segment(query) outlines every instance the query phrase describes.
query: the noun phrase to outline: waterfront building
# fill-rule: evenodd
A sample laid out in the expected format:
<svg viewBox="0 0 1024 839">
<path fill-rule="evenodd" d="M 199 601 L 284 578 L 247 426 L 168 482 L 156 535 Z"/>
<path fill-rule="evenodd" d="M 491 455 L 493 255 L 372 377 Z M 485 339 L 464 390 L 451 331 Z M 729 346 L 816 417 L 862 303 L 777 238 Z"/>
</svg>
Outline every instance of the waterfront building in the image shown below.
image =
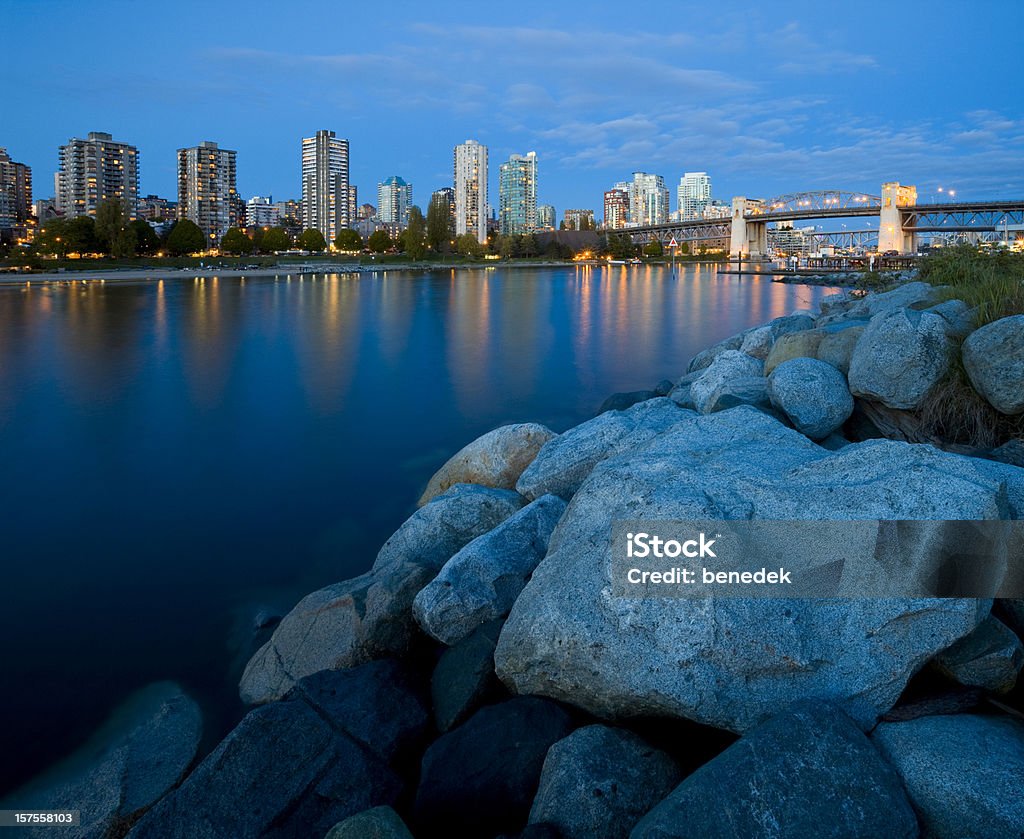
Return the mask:
<svg viewBox="0 0 1024 839">
<path fill-rule="evenodd" d="M 150 222 L 177 219 L 177 202 L 152 194 L 139 199 L 139 217 Z"/>
<path fill-rule="evenodd" d="M 683 221 L 702 219 L 705 208 L 709 205 L 711 198 L 711 180 L 706 172 L 687 172 L 681 178 L 677 191 L 678 213 L 678 220 Z"/>
<path fill-rule="evenodd" d="M 350 184 L 347 190 L 348 205 L 347 210 L 347 226 L 351 226 L 351 224 L 357 217 L 359 208 L 358 201 L 358 193 L 356 185 Z"/>
<path fill-rule="evenodd" d="M 0 147 L 0 230 L 21 231 L 15 238 L 24 238 L 32 216 L 32 175 L 30 166 L 13 161 L 5 148 Z"/>
<path fill-rule="evenodd" d="M 409 209 L 412 205 L 412 186 L 399 176 L 393 176 L 378 184 L 378 196 L 377 215 L 381 221 L 387 224 L 397 224 L 403 229 L 408 223 Z"/>
<path fill-rule="evenodd" d="M 563 224 L 565 230 L 595 230 L 594 213 L 592 209 L 566 209 Z"/>
<path fill-rule="evenodd" d="M 634 172 L 629 188 L 630 192 L 630 201 L 629 224 L 639 226 L 668 223 L 669 218 L 669 194 L 663 176 L 642 172 Z"/>
<path fill-rule="evenodd" d="M 613 230 L 625 228 L 629 221 L 629 190 L 618 187 L 604 192 L 604 228 Z"/>
<path fill-rule="evenodd" d="M 543 204 L 537 206 L 537 226 L 538 230 L 555 230 L 557 220 L 555 206 L 548 204 Z"/>
<path fill-rule="evenodd" d="M 449 210 L 449 225 L 450 235 L 454 238 L 456 226 L 455 219 L 455 196 L 454 189 L 450 187 L 443 187 L 432 192 L 432 202 L 442 200 L 447 202 Z"/>
<path fill-rule="evenodd" d="M 304 229 L 318 229 L 328 243 L 332 243 L 340 230 L 349 226 L 355 206 L 356 193 L 349 185 L 349 144 L 347 139 L 337 138 L 334 131 L 320 130 L 312 137 L 302 139 L 302 194 L 300 223 Z"/>
<path fill-rule="evenodd" d="M 453 186 L 455 215 L 455 232 L 457 236 L 470 233 L 481 243 L 487 242 L 488 224 L 488 148 L 474 140 L 470 139 L 454 148 Z"/>
<path fill-rule="evenodd" d="M 177 150 L 178 169 L 178 218 L 192 220 L 203 232 L 210 249 L 216 248 L 227 231 L 239 223 L 239 209 L 237 205 L 236 172 L 236 151 L 220 148 L 216 142 L 204 141 L 196 146 Z"/>
<path fill-rule="evenodd" d="M 281 206 L 273 202 L 272 197 L 253 196 L 246 203 L 246 226 L 255 228 L 260 227 L 275 227 L 280 225 L 281 219 Z"/>
<path fill-rule="evenodd" d="M 538 227 L 537 210 L 537 154 L 531 151 L 525 155 L 513 154 L 499 168 L 499 228 L 502 235 L 519 235 L 532 232 Z"/>
<path fill-rule="evenodd" d="M 86 139 L 72 138 L 59 149 L 59 169 L 55 181 L 58 209 L 70 218 L 88 215 L 94 216 L 99 204 L 108 199 L 116 199 L 122 202 L 126 216 L 134 220 L 138 215 L 139 152 L 133 145 L 114 141 L 110 133 L 90 132 Z"/>
</svg>

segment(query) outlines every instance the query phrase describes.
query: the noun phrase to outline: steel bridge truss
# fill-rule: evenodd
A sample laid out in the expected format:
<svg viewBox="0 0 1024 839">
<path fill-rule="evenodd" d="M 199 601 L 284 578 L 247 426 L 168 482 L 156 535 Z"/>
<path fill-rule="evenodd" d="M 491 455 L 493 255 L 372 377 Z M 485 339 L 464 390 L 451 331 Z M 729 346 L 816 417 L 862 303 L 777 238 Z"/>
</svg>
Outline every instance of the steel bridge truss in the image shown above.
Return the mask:
<svg viewBox="0 0 1024 839">
<path fill-rule="evenodd" d="M 728 247 L 731 233 L 731 220 L 727 218 L 680 222 L 636 228 L 627 228 L 605 231 L 607 235 L 620 234 L 629 235 L 634 243 L 642 245 L 657 240 L 665 247 L 673 238 L 680 246 L 684 243 L 720 247 Z"/>
<path fill-rule="evenodd" d="M 1009 233 L 1020 231 L 1024 225 L 1024 203 L 1018 202 L 994 202 L 960 203 L 952 205 L 932 204 L 901 208 L 902 225 L 905 230 L 917 233 L 933 232 L 940 233 L 965 232 L 972 233 Z"/>
<path fill-rule="evenodd" d="M 843 215 L 843 211 L 852 211 L 856 214 L 863 214 L 869 210 L 878 210 L 881 206 L 881 198 L 877 196 L 842 190 L 824 190 L 820 191 L 793 193 L 776 197 L 762 202 L 746 214 L 747 218 L 797 217 L 814 215 L 818 217 Z"/>
</svg>

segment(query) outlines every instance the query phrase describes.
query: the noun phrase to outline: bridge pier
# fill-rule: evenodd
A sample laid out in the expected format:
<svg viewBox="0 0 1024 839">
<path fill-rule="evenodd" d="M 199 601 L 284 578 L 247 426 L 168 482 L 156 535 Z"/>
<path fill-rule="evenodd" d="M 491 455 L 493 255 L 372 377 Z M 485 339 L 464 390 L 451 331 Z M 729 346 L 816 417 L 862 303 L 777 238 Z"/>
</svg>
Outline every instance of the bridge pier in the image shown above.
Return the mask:
<svg viewBox="0 0 1024 839">
<path fill-rule="evenodd" d="M 879 223 L 879 252 L 895 251 L 902 255 L 916 253 L 916 237 L 913 231 L 904 230 L 902 208 L 915 206 L 917 202 L 916 186 L 903 186 L 897 182 L 889 182 L 882 185 L 881 203 Z"/>
<path fill-rule="evenodd" d="M 756 207 L 760 206 L 760 202 L 749 200 L 744 197 L 734 197 L 732 203 L 732 211 L 730 245 L 730 256 L 747 258 L 757 260 L 767 256 L 767 222 L 747 219 L 746 214 Z"/>
</svg>

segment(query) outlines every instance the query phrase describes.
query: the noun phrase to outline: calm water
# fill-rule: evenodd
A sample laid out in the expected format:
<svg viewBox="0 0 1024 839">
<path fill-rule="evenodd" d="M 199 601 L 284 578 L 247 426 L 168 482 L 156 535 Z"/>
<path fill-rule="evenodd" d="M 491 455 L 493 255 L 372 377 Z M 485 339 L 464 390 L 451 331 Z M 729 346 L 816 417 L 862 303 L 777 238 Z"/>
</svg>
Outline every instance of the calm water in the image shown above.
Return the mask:
<svg viewBox="0 0 1024 839">
<path fill-rule="evenodd" d="M 0 792 L 76 745 L 128 691 L 167 677 L 181 682 L 204 704 L 214 736 L 240 712 L 234 691 L 258 609 L 287 609 L 303 592 L 366 570 L 380 545 L 408 514 L 431 472 L 464 443 L 503 422 L 535 420 L 560 430 L 590 417 L 606 395 L 680 376 L 693 353 L 743 328 L 812 304 L 830 290 L 772 283 L 765 278 L 718 277 L 712 267 L 687 266 L 674 281 L 665 269 L 638 267 L 495 270 L 303 278 L 181 279 L 151 283 L 0 288 L 0 491 L 4 520 L 1 592 Z"/>
</svg>

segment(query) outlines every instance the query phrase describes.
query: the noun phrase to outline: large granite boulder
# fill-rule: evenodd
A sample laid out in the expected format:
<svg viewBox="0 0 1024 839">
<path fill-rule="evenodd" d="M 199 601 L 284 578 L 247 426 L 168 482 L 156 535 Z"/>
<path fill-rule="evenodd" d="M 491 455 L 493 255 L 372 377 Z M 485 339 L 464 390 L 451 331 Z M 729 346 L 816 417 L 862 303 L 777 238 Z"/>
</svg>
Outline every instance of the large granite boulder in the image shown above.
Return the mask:
<svg viewBox="0 0 1024 839">
<path fill-rule="evenodd" d="M 744 405 L 748 405 L 762 410 L 773 411 L 769 394 L 767 378 L 761 376 L 746 376 L 727 380 L 713 395 L 705 407 L 707 413 L 713 413 Z"/>
<path fill-rule="evenodd" d="M 629 730 L 601 725 L 590 725 L 576 731 L 553 745 L 545 758 L 539 786 L 530 814 L 530 822 L 554 825 L 563 839 L 625 838 L 640 818 L 667 795 L 680 779 L 680 769 L 669 755 L 651 745 Z"/>
<path fill-rule="evenodd" d="M 1024 412 L 1024 315 L 1017 315 L 992 322 L 971 333 L 963 343 L 962 352 L 963 364 L 974 387 L 994 408 L 1004 414 L 1015 415 Z"/>
<path fill-rule="evenodd" d="M 402 788 L 401 780 L 385 763 L 346 734 L 337 731 L 304 701 L 275 702 L 251 711 L 179 787 L 148 812 L 129 834 L 132 839 L 246 839 L 323 835 L 340 820 L 374 806 L 395 803 Z"/>
<path fill-rule="evenodd" d="M 879 402 L 891 408 L 916 409 L 950 370 L 953 347 L 945 321 L 937 314 L 909 309 L 898 309 L 878 315 L 872 319 L 857 342 L 850 364 L 849 373 L 850 389 L 854 395 Z"/>
<path fill-rule="evenodd" d="M 782 362 L 768 378 L 770 402 L 785 414 L 797 430 L 814 440 L 823 440 L 842 426 L 852 413 L 854 403 L 845 378 L 835 367 L 813 358 L 804 357 Z"/>
<path fill-rule="evenodd" d="M 866 736 L 849 717 L 828 705 L 800 704 L 762 724 L 684 780 L 664 801 L 649 812 L 629 835 L 633 839 L 746 839 L 750 837 L 790 837 L 794 839 L 917 839 L 917 819 L 895 771 L 882 758 Z"/>
<path fill-rule="evenodd" d="M 493 621 L 478 628 L 467 637 L 444 651 L 436 664 L 431 681 L 431 692 L 435 722 L 439 731 L 446 732 L 462 722 L 484 704 L 499 697 L 507 697 L 507 693 L 495 675 L 494 666 L 494 653 L 502 621 Z"/>
<path fill-rule="evenodd" d="M 323 839 L 414 839 L 399 815 L 390 806 L 380 806 L 353 815 L 334 826 Z"/>
<path fill-rule="evenodd" d="M 463 835 L 494 835 L 502 831 L 516 831 L 525 824 L 547 752 L 552 745 L 569 734 L 573 727 L 570 715 L 556 704 L 540 698 L 522 697 L 483 708 L 462 725 L 435 741 L 424 755 L 420 782 L 415 801 L 416 822 L 425 833 L 431 835 L 452 835 L 457 825 Z"/>
<path fill-rule="evenodd" d="M 687 373 L 693 373 L 698 372 L 710 366 L 717 356 L 728 350 L 739 350 L 748 330 L 725 339 L 698 353 L 690 362 L 687 369 Z"/>
<path fill-rule="evenodd" d="M 970 632 L 988 613 L 990 603 L 959 599 L 790 600 L 622 598 L 612 596 L 610 522 L 617 519 L 688 520 L 764 518 L 769 520 L 892 519 L 946 520 L 999 518 L 1007 514 L 1005 486 L 975 466 L 976 461 L 920 446 L 884 441 L 847 446 L 834 454 L 753 408 L 739 408 L 677 425 L 642 447 L 601 463 L 576 494 L 551 539 L 548 553 L 517 601 L 503 629 L 495 655 L 497 674 L 515 692 L 552 696 L 611 719 L 631 715 L 679 716 L 735 731 L 746 730 L 801 697 L 833 700 L 865 727 L 891 707 L 911 676 L 936 654 Z M 917 561 L 931 561 L 926 550 Z"/>
<path fill-rule="evenodd" d="M 846 376 L 849 372 L 850 365 L 856 345 L 867 326 L 866 322 L 857 320 L 842 324 L 837 324 L 845 328 L 827 330 L 818 346 L 816 354 L 817 359 L 833 366 Z"/>
<path fill-rule="evenodd" d="M 80 811 L 80 824 L 75 827 L 59 827 L 59 835 L 76 839 L 105 839 L 123 836 L 126 829 L 184 777 L 196 757 L 202 732 L 201 714 L 198 705 L 174 683 L 160 682 L 143 688 L 115 709 L 99 731 L 71 756 L 2 803 L 4 808 L 59 810 L 71 807 Z M 22 836 L 53 837 L 52 825 L 20 830 Z"/>
<path fill-rule="evenodd" d="M 997 693 L 1007 693 L 1014 688 L 1024 663 L 1024 647 L 1012 630 L 994 616 L 990 616 L 972 632 L 938 655 L 933 662 L 935 667 L 961 684 L 972 687 L 979 687 Z"/>
<path fill-rule="evenodd" d="M 826 306 L 822 306 L 823 315 L 817 319 L 816 326 L 825 326 L 845 320 L 870 319 L 879 314 L 905 308 L 921 309 L 933 305 L 938 302 L 942 292 L 936 287 L 924 282 L 912 282 L 902 284 L 887 292 L 871 293 L 856 299 L 850 298 L 826 311 Z"/>
<path fill-rule="evenodd" d="M 545 426 L 534 423 L 522 423 L 499 427 L 483 435 L 467 445 L 449 459 L 432 477 L 418 503 L 421 507 L 457 484 L 464 483 L 502 489 L 512 489 L 522 472 L 529 464 L 543 445 L 557 435 Z"/>
<path fill-rule="evenodd" d="M 475 538 L 495 527 L 523 506 L 524 500 L 512 491 L 459 484 L 418 510 L 383 546 L 370 572 L 309 594 L 284 617 L 269 640 L 247 664 L 240 683 L 240 696 L 248 705 L 268 702 L 284 696 L 297 680 L 322 670 L 352 667 L 374 659 L 404 655 L 414 640 L 417 630 L 411 607 L 415 597 L 451 556 Z"/>
<path fill-rule="evenodd" d="M 437 576 L 419 592 L 413 603 L 414 616 L 421 627 L 431 636 L 447 645 L 455 644 L 484 623 L 506 616 L 534 570 L 546 553 L 549 538 L 567 504 L 555 495 L 544 495 L 517 512 L 489 532 L 471 542 L 448 561 Z"/>
<path fill-rule="evenodd" d="M 794 314 L 775 319 L 763 325 L 747 331 L 740 346 L 740 351 L 760 360 L 765 361 L 774 344 L 781 336 L 791 333 L 812 329 L 815 325 L 814 318 L 807 314 Z"/>
<path fill-rule="evenodd" d="M 780 364 L 791 359 L 806 357 L 814 358 L 822 339 L 829 333 L 823 329 L 809 329 L 780 336 L 773 346 L 765 360 L 764 373 L 767 377 Z"/>
<path fill-rule="evenodd" d="M 987 839 L 1024 836 L 1024 798 L 1021 788 L 1024 777 L 1024 723 L 1008 718 L 962 714 L 923 717 L 909 721 L 880 724 L 871 735 L 874 743 L 900 776 L 921 822 L 923 835 L 932 839 Z"/>
<path fill-rule="evenodd" d="M 690 396 L 699 412 L 708 413 L 719 391 L 731 381 L 742 378 L 759 377 L 763 376 L 763 362 L 739 351 L 728 350 L 718 355 L 715 359 L 690 386 Z"/>
<path fill-rule="evenodd" d="M 533 500 L 549 493 L 567 500 L 571 497 L 596 464 L 610 455 L 641 445 L 657 434 L 677 423 L 687 421 L 695 416 L 692 412 L 681 409 L 670 398 L 656 398 L 638 404 L 623 412 L 609 411 L 570 429 L 548 443 L 523 473 L 516 485 L 517 491 L 527 499 Z"/>
<path fill-rule="evenodd" d="M 974 330 L 976 310 L 969 307 L 964 301 L 957 299 L 949 299 L 923 310 L 939 315 L 946 321 L 948 333 L 955 338 L 962 339 Z"/>
</svg>

